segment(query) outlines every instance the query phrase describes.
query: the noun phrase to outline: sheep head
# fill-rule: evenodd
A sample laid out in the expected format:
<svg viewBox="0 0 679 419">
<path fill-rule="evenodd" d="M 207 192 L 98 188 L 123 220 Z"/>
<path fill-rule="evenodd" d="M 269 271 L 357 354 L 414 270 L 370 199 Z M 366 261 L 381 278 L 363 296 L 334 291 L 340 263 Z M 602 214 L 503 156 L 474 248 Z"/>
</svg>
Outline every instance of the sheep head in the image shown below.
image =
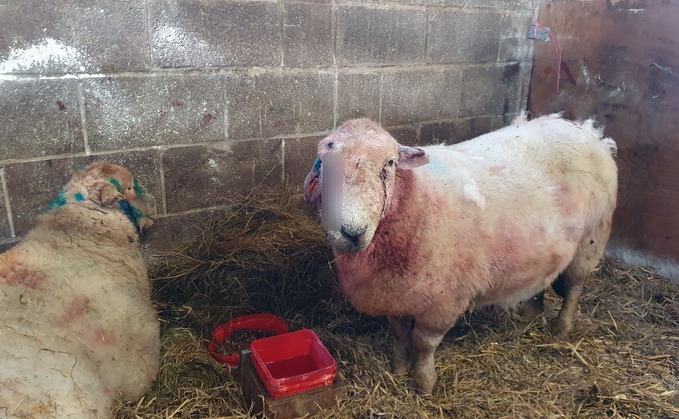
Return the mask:
<svg viewBox="0 0 679 419">
<path fill-rule="evenodd" d="M 318 157 L 304 184 L 305 197 L 308 203 L 320 209 L 322 202 L 323 177 L 322 162 L 327 153 L 336 153 L 340 156 L 342 171 L 336 175 L 341 177 L 341 182 L 332 182 L 341 185 L 341 225 L 339 229 L 327 229 L 327 236 L 333 248 L 340 253 L 357 253 L 367 249 L 378 227 L 380 221 L 388 211 L 394 196 L 397 172 L 401 170 L 410 170 L 429 162 L 429 156 L 424 149 L 399 145 L 395 139 L 378 124 L 367 119 L 354 119 L 346 122 L 319 143 L 318 150 Z"/>
<path fill-rule="evenodd" d="M 49 209 L 55 209 L 70 203 L 99 208 L 119 210 L 127 216 L 139 232 L 153 224 L 152 218 L 157 214 L 155 198 L 145 190 L 141 183 L 127 170 L 121 166 L 104 162 L 94 162 L 82 169 L 74 171 L 70 180 L 54 201 L 50 204 Z"/>
</svg>

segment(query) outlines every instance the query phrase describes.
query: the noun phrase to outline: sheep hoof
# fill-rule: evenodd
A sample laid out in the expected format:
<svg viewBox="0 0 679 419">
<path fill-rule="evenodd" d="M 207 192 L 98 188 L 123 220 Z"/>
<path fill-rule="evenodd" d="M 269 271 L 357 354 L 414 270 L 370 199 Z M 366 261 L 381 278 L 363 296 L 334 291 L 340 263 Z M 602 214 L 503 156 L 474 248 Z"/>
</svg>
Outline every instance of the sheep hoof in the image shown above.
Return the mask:
<svg viewBox="0 0 679 419">
<path fill-rule="evenodd" d="M 420 372 L 422 371 L 416 371 L 413 377 L 418 393 L 424 395 L 429 395 L 433 392 L 435 385 L 437 381 L 437 377 L 434 372 L 430 373 Z"/>
<path fill-rule="evenodd" d="M 399 375 L 406 374 L 410 371 L 411 367 L 411 362 L 408 360 L 394 357 L 391 362 L 391 370 L 394 375 Z"/>
<path fill-rule="evenodd" d="M 550 327 L 553 335 L 561 337 L 567 337 L 573 331 L 574 327 L 572 320 L 565 320 L 561 317 L 557 317 L 552 319 L 550 323 Z"/>
</svg>

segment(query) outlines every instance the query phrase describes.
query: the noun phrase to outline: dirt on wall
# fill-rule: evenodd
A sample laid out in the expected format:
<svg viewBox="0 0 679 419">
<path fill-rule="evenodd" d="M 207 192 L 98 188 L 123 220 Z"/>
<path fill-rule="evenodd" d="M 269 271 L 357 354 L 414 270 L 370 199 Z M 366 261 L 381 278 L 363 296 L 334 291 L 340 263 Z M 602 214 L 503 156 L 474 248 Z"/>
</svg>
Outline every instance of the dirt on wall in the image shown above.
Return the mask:
<svg viewBox="0 0 679 419">
<path fill-rule="evenodd" d="M 606 134 L 618 143 L 619 185 L 618 208 L 614 219 L 613 242 L 630 249 L 649 253 L 657 257 L 679 261 L 679 141 L 679 30 L 679 2 L 670 0 L 654 1 L 623 0 L 554 2 L 542 5 L 539 16 L 540 23 L 549 28 L 557 38 L 562 57 L 559 73 L 554 42 L 536 42 L 535 58 L 528 104 L 532 113 L 564 112 L 566 116 L 573 118 L 594 117 L 606 127 Z M 559 90 L 556 94 L 558 76 L 560 76 Z"/>
</svg>

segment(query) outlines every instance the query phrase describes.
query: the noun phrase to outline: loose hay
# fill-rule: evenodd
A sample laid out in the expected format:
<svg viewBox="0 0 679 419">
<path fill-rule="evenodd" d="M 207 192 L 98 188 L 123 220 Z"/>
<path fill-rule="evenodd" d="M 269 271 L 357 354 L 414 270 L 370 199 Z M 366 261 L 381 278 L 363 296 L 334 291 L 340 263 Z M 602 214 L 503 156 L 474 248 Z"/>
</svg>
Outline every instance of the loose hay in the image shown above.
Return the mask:
<svg viewBox="0 0 679 419">
<path fill-rule="evenodd" d="M 163 258 L 163 263 L 154 270 L 156 298 L 164 324 L 162 369 L 151 393 L 142 402 L 118 406 L 118 418 L 249 418 L 238 384 L 226 368 L 213 361 L 204 347 L 213 327 L 235 316 L 257 312 L 269 312 L 288 318 L 291 329 L 313 328 L 338 361 L 340 370 L 352 385 L 350 400 L 318 416 L 329 418 L 427 418 L 431 417 L 490 418 L 580 417 L 679 418 L 679 286 L 640 268 L 631 268 L 610 259 L 591 277 L 581 301 L 576 331 L 566 340 L 551 337 L 546 323 L 560 306 L 560 299 L 550 293 L 546 297 L 547 312 L 535 322 L 493 308 L 468 314 L 446 337 L 435 354 L 439 381 L 433 396 L 415 396 L 409 377 L 392 375 L 387 368 L 391 344 L 385 320 L 363 317 L 350 308 L 339 294 L 324 236 L 317 222 L 288 196 L 276 197 L 248 197 L 239 202 L 225 218 L 208 220 L 202 227 L 203 233 L 193 242 Z"/>
</svg>

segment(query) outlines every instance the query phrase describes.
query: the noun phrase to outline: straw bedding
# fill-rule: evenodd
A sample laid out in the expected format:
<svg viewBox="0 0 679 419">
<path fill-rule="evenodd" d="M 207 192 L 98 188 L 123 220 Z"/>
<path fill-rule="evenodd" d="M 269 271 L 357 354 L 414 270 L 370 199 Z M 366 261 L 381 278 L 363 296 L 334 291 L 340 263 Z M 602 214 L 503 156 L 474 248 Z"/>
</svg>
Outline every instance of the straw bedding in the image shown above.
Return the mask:
<svg viewBox="0 0 679 419">
<path fill-rule="evenodd" d="M 350 399 L 317 416 L 331 418 L 505 418 L 569 417 L 679 418 L 679 286 L 640 268 L 631 268 L 608 258 L 589 280 L 581 301 L 576 331 L 566 340 L 551 336 L 547 323 L 560 305 L 560 299 L 552 294 L 546 294 L 546 314 L 533 321 L 514 313 L 492 308 L 467 314 L 448 334 L 435 354 L 439 381 L 433 396 L 416 396 L 409 377 L 391 375 L 387 362 L 391 346 L 386 320 L 359 315 L 343 300 L 331 267 L 331 256 L 318 223 L 289 193 L 274 197 L 251 196 L 238 200 L 226 216 L 210 219 L 198 226 L 202 234 L 176 251 L 158 256 L 152 268 L 155 301 L 163 322 L 163 348 L 160 374 L 150 394 L 138 403 L 117 406 L 116 418 L 249 418 L 239 386 L 230 371 L 212 359 L 204 346 L 214 327 L 238 315 L 265 312 L 285 317 L 291 330 L 312 328 L 339 362 L 339 369 L 351 384 Z"/>
</svg>

